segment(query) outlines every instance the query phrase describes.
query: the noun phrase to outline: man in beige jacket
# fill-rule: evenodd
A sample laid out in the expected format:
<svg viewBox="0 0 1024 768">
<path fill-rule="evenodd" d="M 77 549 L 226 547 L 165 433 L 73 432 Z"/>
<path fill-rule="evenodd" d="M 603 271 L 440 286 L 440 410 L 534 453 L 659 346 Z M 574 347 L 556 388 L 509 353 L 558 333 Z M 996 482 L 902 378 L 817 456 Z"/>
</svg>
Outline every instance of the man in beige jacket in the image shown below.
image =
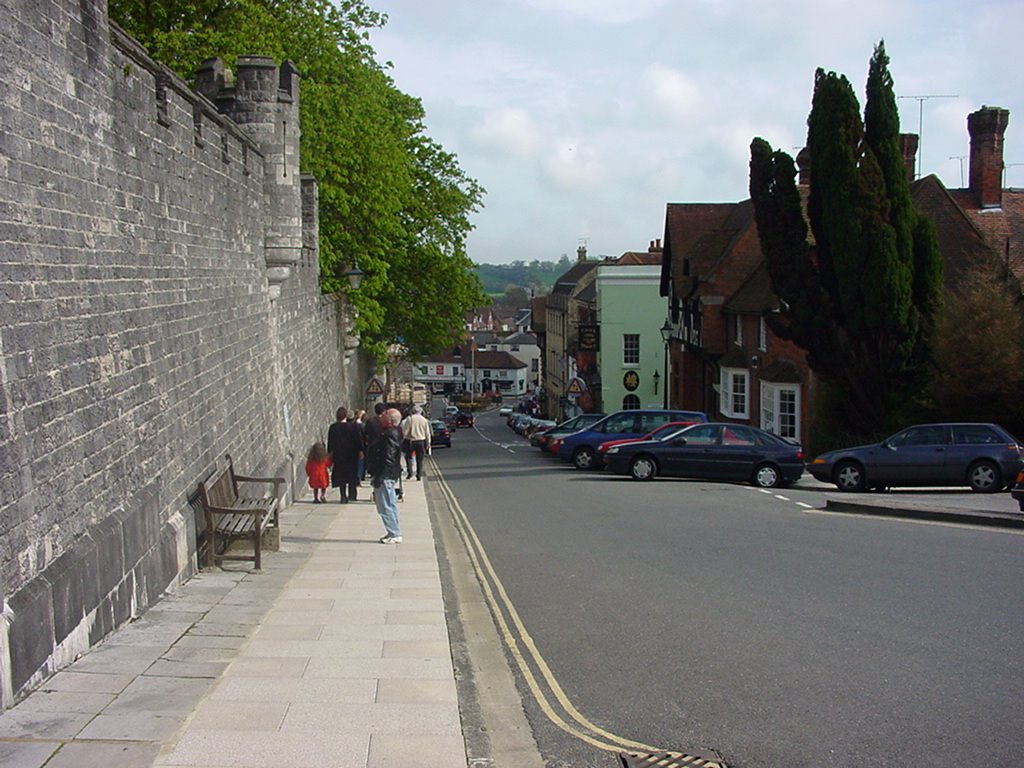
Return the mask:
<svg viewBox="0 0 1024 768">
<path fill-rule="evenodd" d="M 406 466 L 406 479 L 412 479 L 412 457 L 416 456 L 416 480 L 422 480 L 424 458 L 430 451 L 431 426 L 429 421 L 423 416 L 421 406 L 415 404 L 411 414 L 402 421 L 400 426 L 403 438 L 408 444 L 405 452 Z"/>
</svg>

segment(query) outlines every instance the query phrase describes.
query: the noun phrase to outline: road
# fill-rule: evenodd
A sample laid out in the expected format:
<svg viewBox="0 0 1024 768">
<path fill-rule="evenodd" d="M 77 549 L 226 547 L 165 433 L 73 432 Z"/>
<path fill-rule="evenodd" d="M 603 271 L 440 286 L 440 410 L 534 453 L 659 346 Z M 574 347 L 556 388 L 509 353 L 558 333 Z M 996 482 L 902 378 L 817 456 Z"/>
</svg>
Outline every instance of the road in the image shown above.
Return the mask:
<svg viewBox="0 0 1024 768">
<path fill-rule="evenodd" d="M 829 489 L 810 480 L 784 492 L 766 492 L 749 486 L 665 479 L 647 483 L 577 471 L 528 447 L 494 412 L 478 416 L 476 430 L 458 429 L 451 448 L 433 451 L 442 481 L 473 542 L 497 612 L 515 640 L 510 652 L 536 740 L 548 767 L 617 766 L 610 749 L 717 757 L 733 768 L 892 766 L 1024 765 L 1024 676 L 1021 671 L 1024 631 L 1024 542 L 1019 531 L 824 512 Z"/>
</svg>

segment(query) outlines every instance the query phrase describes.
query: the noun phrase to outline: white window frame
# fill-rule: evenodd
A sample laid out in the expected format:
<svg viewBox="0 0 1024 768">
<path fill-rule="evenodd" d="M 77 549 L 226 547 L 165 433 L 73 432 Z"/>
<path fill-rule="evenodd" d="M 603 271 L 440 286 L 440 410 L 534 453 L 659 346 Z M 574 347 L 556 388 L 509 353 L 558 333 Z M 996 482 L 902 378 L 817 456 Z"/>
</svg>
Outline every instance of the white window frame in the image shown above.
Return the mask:
<svg viewBox="0 0 1024 768">
<path fill-rule="evenodd" d="M 801 429 L 801 385 L 790 383 L 779 384 L 761 381 L 761 390 L 760 427 L 766 431 L 785 437 L 799 440 Z"/>
<path fill-rule="evenodd" d="M 749 415 L 750 387 L 750 373 L 745 369 L 723 367 L 720 372 L 720 387 L 721 393 L 720 412 L 729 418 L 746 419 Z"/>
<path fill-rule="evenodd" d="M 767 324 L 765 319 L 763 316 L 759 318 L 759 334 L 758 349 L 762 352 L 767 352 L 767 341 L 768 337 Z"/>
<path fill-rule="evenodd" d="M 743 339 L 742 316 L 737 313 L 734 317 L 735 324 L 734 329 L 734 337 L 733 341 L 736 346 L 743 346 Z"/>
<path fill-rule="evenodd" d="M 640 363 L 640 334 L 623 334 L 623 366 L 638 366 Z M 630 342 L 635 340 L 635 348 L 631 348 Z"/>
</svg>

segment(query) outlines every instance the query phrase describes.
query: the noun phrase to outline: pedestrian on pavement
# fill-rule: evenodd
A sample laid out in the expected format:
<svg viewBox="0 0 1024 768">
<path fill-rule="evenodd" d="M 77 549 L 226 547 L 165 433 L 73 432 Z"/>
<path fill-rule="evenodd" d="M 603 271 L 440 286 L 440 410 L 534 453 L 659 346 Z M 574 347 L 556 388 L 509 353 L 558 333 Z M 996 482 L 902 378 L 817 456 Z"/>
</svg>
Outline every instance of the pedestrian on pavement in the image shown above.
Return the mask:
<svg viewBox="0 0 1024 768">
<path fill-rule="evenodd" d="M 326 503 L 326 490 L 329 484 L 329 469 L 332 464 L 332 459 L 323 442 L 318 440 L 310 449 L 307 455 L 306 470 L 309 485 L 314 495 L 313 503 Z"/>
<path fill-rule="evenodd" d="M 408 442 L 409 448 L 405 455 L 406 459 L 406 479 L 411 479 L 412 474 L 413 456 L 416 460 L 416 480 L 421 480 L 424 469 L 424 460 L 425 454 L 429 453 L 429 445 L 431 433 L 430 423 L 422 414 L 422 408 L 419 404 L 412 407 L 412 413 L 401 422 L 401 430 L 403 439 Z"/>
<path fill-rule="evenodd" d="M 344 407 L 339 407 L 336 413 L 336 421 L 329 427 L 327 448 L 333 459 L 332 486 L 340 489 L 340 500 L 342 504 L 357 500 L 358 476 L 358 460 L 363 451 L 362 434 L 357 425 L 348 419 L 348 410 Z"/>
<path fill-rule="evenodd" d="M 358 461 L 357 477 L 360 485 L 365 480 L 365 443 L 364 430 L 366 419 L 366 411 L 362 409 L 356 409 L 354 417 L 354 422 L 359 427 L 360 437 L 362 445 L 362 452 Z"/>
<path fill-rule="evenodd" d="M 364 453 L 368 453 L 369 446 L 378 438 L 384 428 L 382 417 L 387 409 L 383 402 L 377 402 L 374 406 L 374 415 L 364 420 L 363 431 Z"/>
<path fill-rule="evenodd" d="M 395 485 L 401 474 L 401 437 L 399 426 L 402 418 L 398 409 L 388 409 L 380 418 L 385 428 L 370 446 L 367 456 L 367 470 L 372 478 L 375 505 L 385 527 L 385 536 L 380 539 L 380 543 L 387 544 L 402 542 Z"/>
</svg>

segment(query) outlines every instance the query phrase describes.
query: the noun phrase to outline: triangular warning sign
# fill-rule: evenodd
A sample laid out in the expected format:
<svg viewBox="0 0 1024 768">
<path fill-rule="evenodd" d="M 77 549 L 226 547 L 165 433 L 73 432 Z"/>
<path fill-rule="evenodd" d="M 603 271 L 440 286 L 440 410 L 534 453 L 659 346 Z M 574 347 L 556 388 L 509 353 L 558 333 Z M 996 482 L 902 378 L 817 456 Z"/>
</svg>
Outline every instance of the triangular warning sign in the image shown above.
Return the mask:
<svg viewBox="0 0 1024 768">
<path fill-rule="evenodd" d="M 366 395 L 380 396 L 384 394 L 383 380 L 375 376 L 369 380 L 366 390 Z"/>
</svg>

